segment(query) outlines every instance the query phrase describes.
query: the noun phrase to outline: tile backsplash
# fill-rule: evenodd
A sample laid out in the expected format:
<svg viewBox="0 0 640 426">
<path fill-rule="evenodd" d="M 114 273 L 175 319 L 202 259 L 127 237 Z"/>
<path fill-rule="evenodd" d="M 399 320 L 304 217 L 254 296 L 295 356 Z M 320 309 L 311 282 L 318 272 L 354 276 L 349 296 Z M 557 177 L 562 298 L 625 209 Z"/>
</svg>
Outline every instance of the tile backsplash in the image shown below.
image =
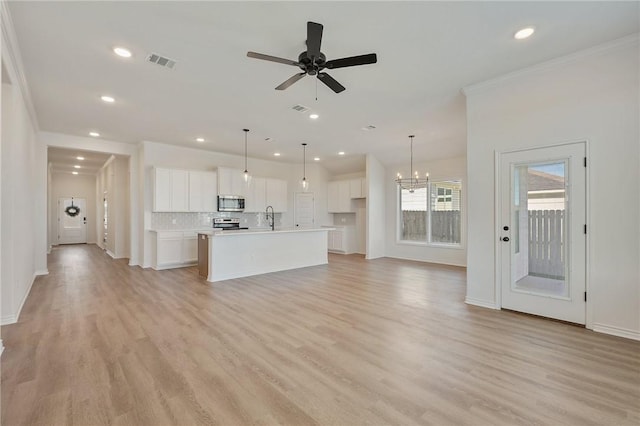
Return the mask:
<svg viewBox="0 0 640 426">
<path fill-rule="evenodd" d="M 255 213 L 222 213 L 218 212 L 208 213 L 152 213 L 151 222 L 151 228 L 157 230 L 188 229 L 212 228 L 212 222 L 214 217 L 230 217 L 239 218 L 241 227 L 257 228 L 268 227 L 268 223 L 263 212 Z M 278 227 L 282 226 L 282 214 L 276 212 L 275 217 L 275 226 Z"/>
</svg>

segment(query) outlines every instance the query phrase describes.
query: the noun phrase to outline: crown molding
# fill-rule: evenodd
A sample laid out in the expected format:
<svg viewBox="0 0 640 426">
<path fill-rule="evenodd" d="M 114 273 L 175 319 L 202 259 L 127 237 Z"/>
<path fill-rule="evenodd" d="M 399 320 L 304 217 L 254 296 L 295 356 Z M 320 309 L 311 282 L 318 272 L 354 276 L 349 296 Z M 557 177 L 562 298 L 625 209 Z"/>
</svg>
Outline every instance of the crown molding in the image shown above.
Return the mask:
<svg viewBox="0 0 640 426">
<path fill-rule="evenodd" d="M 36 131 L 40 130 L 28 83 L 25 74 L 22 60 L 19 49 L 16 35 L 7 0 L 0 0 L 0 25 L 2 28 L 2 62 L 10 75 L 12 84 L 19 87 L 27 110 Z"/>
<path fill-rule="evenodd" d="M 492 79 L 466 86 L 460 90 L 466 96 L 477 93 L 482 91 L 504 83 L 524 76 L 533 75 L 544 72 L 564 64 L 569 63 L 589 57 L 624 48 L 639 43 L 640 39 L 640 33 L 636 33 L 605 43 L 601 44 L 567 55 L 514 71 Z"/>
</svg>

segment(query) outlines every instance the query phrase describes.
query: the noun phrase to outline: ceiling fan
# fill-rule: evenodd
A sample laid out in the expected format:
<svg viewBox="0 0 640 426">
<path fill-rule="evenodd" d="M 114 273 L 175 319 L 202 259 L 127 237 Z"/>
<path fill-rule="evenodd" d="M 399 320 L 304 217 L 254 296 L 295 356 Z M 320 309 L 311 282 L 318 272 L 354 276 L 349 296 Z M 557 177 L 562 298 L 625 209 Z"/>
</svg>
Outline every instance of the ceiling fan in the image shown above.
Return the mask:
<svg viewBox="0 0 640 426">
<path fill-rule="evenodd" d="M 299 67 L 303 72 L 294 75 L 275 88 L 277 90 L 285 90 L 306 75 L 315 76 L 336 93 L 344 92 L 345 88 L 327 73 L 322 71 L 325 69 L 333 69 L 377 63 L 377 57 L 375 53 L 368 54 L 332 60 L 327 61 L 325 55 L 320 51 L 323 31 L 323 25 L 315 22 L 307 22 L 307 50 L 300 53 L 297 61 L 272 56 L 249 51 L 246 56 L 252 58 L 265 60 Z"/>
</svg>

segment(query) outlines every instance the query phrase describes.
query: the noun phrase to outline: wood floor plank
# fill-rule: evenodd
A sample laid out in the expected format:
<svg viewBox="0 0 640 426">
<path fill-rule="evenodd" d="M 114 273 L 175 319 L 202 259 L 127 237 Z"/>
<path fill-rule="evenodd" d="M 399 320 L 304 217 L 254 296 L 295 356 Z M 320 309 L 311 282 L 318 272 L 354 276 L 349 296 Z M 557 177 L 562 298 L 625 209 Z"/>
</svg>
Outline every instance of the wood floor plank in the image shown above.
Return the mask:
<svg viewBox="0 0 640 426">
<path fill-rule="evenodd" d="M 93 245 L 57 247 L 49 257 L 49 275 L 37 278 L 17 324 L 1 327 L 5 350 L 1 362 L 1 420 L 3 425 L 356 425 L 360 424 L 437 425 L 511 425 L 515 424 L 628 425 L 640 424 L 640 342 L 594 333 L 583 328 L 513 312 L 484 309 L 464 304 L 466 269 L 393 259 L 366 260 L 358 255 L 330 255 L 330 264 L 208 284 L 199 277 L 195 268 L 158 271 L 129 267 L 124 260 L 114 260 Z"/>
</svg>

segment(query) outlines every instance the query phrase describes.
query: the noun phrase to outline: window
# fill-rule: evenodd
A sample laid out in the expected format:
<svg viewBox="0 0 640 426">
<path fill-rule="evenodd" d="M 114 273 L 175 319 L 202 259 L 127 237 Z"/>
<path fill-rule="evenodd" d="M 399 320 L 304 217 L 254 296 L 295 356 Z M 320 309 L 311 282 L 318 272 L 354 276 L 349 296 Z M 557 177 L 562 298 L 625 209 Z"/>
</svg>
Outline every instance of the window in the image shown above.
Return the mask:
<svg viewBox="0 0 640 426">
<path fill-rule="evenodd" d="M 416 189 L 413 193 L 407 190 L 400 190 L 399 202 L 400 206 L 400 224 L 399 237 L 400 241 L 419 242 L 434 244 L 461 245 L 461 180 L 456 180 L 447 181 L 431 182 L 428 188 Z"/>
<path fill-rule="evenodd" d="M 401 240 L 412 241 L 426 241 L 427 237 L 427 188 L 421 188 L 411 192 L 402 188 L 400 198 L 401 224 Z"/>
</svg>

